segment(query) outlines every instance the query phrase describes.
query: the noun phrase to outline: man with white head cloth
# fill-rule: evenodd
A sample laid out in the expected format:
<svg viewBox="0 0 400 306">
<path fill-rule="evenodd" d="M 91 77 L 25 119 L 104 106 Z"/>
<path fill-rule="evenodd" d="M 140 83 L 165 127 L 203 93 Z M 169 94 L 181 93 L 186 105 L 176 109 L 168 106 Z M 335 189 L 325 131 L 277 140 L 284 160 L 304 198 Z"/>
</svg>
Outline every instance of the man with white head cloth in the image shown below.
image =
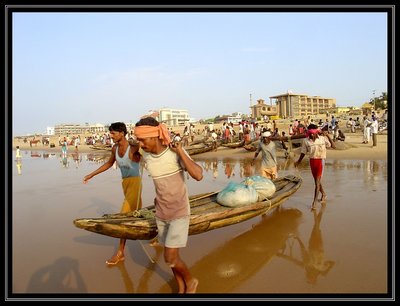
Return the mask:
<svg viewBox="0 0 400 306">
<path fill-rule="evenodd" d="M 272 136 L 271 132 L 267 130 L 261 134 L 261 140 L 257 149 L 254 156 L 252 163 L 254 162 L 260 152 L 262 152 L 262 158 L 261 175 L 272 180 L 278 177 L 277 169 L 276 146 L 274 142 L 269 138 Z"/>
</svg>

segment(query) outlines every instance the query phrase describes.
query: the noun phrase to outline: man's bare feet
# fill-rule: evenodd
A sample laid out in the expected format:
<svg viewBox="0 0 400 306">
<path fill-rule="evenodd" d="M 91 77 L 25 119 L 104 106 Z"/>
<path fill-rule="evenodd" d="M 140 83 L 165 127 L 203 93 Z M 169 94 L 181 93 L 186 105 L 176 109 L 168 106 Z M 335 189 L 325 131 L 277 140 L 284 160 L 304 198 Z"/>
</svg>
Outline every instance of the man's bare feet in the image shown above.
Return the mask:
<svg viewBox="0 0 400 306">
<path fill-rule="evenodd" d="M 158 241 L 157 237 L 153 239 L 152 239 L 149 244 L 150 246 L 155 247 L 160 245 L 159 241 Z"/>
<path fill-rule="evenodd" d="M 197 287 L 199 282 L 198 279 L 194 278 L 193 278 L 191 282 L 187 285 L 186 292 L 187 293 L 191 294 L 192 293 L 196 293 Z"/>
<path fill-rule="evenodd" d="M 115 265 L 125 260 L 125 258 L 123 254 L 117 253 L 117 254 L 111 257 L 110 259 L 106 260 L 106 264 L 109 265 Z"/>
<path fill-rule="evenodd" d="M 327 199 L 326 193 L 325 195 L 324 193 L 321 197 L 320 201 L 323 202 L 325 202 Z"/>
</svg>

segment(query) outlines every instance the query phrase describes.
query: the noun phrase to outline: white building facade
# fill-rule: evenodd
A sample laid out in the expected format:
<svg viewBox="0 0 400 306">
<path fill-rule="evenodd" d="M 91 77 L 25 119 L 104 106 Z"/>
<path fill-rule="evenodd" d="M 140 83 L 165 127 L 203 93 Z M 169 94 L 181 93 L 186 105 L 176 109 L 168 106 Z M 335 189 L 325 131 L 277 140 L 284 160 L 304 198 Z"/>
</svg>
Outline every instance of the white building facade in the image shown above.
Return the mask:
<svg viewBox="0 0 400 306">
<path fill-rule="evenodd" d="M 169 126 L 182 126 L 184 125 L 190 120 L 189 115 L 187 110 L 179 109 L 178 109 L 163 108 L 159 110 L 159 122 L 162 122 Z"/>
</svg>

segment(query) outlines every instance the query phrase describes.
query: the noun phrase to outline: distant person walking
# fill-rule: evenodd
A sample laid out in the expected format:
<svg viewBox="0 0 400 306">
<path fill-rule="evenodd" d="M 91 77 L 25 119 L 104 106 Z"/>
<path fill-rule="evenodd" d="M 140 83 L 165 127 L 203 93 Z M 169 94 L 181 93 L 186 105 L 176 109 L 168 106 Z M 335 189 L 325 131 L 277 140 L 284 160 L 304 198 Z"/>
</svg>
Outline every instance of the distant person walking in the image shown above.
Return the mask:
<svg viewBox="0 0 400 306">
<path fill-rule="evenodd" d="M 123 192 L 125 197 L 121 209 L 121 213 L 129 212 L 140 209 L 142 206 L 141 191 L 141 181 L 140 164 L 141 156 L 139 152 L 139 145 L 138 143 L 131 145 L 126 138 L 128 132 L 125 124 L 121 122 L 115 122 L 110 125 L 109 129 L 111 137 L 115 144 L 112 148 L 111 155 L 108 161 L 91 173 L 84 177 L 83 182 L 86 184 L 92 177 L 105 171 L 112 167 L 115 162 L 117 163 L 121 171 Z M 125 259 L 124 252 L 126 241 L 126 239 L 120 239 L 119 248 L 115 255 L 106 261 L 106 264 L 111 265 L 115 265 Z"/>
<path fill-rule="evenodd" d="M 334 130 L 337 122 L 336 118 L 332 115 L 331 118 L 331 129 Z"/>
<path fill-rule="evenodd" d="M 62 144 L 61 152 L 63 157 L 67 156 L 68 148 L 68 144 L 67 139 L 68 138 L 64 137 Z"/>
<path fill-rule="evenodd" d="M 270 131 L 266 131 L 261 134 L 262 138 L 256 151 L 253 159 L 251 164 L 253 164 L 259 153 L 262 152 L 262 158 L 261 175 L 272 180 L 278 178 L 277 167 L 276 146 L 274 142 L 269 139 L 272 135 Z"/>
<path fill-rule="evenodd" d="M 321 180 L 323 173 L 326 156 L 326 149 L 327 143 L 334 147 L 334 145 L 331 139 L 326 131 L 322 132 L 324 135 L 319 136 L 318 126 L 311 124 L 308 127 L 308 133 L 309 137 L 304 139 L 302 144 L 300 158 L 293 164 L 296 168 L 300 163 L 306 154 L 309 154 L 309 161 L 312 174 L 314 179 L 315 187 L 313 203 L 310 208 L 315 209 L 317 201 L 318 194 L 321 193 L 321 202 L 326 202 L 326 194 L 324 190 L 322 185 Z"/>
</svg>

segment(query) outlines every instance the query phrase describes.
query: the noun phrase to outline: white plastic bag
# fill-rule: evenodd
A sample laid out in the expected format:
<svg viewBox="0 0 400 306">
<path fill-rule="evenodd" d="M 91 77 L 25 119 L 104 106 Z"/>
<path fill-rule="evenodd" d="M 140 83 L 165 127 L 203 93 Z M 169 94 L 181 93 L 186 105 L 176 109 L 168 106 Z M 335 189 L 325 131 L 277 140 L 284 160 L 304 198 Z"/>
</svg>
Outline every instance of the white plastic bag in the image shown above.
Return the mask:
<svg viewBox="0 0 400 306">
<path fill-rule="evenodd" d="M 273 196 L 276 191 L 276 187 L 272 180 L 269 179 L 262 176 L 250 176 L 252 177 L 248 177 L 240 183 L 252 187 L 257 191 L 258 195 L 258 201 L 262 201 Z"/>
<path fill-rule="evenodd" d="M 230 182 L 223 190 L 218 193 L 217 198 L 217 202 L 222 205 L 230 207 L 237 207 L 257 202 L 258 198 L 258 194 L 256 190 L 251 186 L 240 183 Z"/>
</svg>

